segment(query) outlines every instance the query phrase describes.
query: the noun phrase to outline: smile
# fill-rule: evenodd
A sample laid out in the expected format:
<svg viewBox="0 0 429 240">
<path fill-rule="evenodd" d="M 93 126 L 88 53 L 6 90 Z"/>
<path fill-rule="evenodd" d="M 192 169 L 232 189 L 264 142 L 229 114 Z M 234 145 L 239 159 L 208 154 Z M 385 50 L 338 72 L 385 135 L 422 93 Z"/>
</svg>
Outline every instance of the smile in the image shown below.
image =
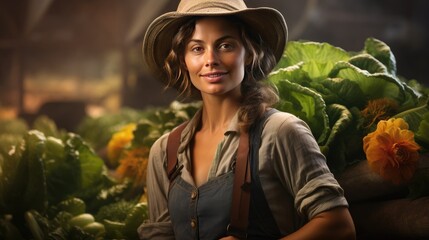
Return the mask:
<svg viewBox="0 0 429 240">
<path fill-rule="evenodd" d="M 221 77 L 222 76 L 227 74 L 225 73 L 210 73 L 206 74 L 203 74 L 202 77 L 213 78 Z"/>
</svg>

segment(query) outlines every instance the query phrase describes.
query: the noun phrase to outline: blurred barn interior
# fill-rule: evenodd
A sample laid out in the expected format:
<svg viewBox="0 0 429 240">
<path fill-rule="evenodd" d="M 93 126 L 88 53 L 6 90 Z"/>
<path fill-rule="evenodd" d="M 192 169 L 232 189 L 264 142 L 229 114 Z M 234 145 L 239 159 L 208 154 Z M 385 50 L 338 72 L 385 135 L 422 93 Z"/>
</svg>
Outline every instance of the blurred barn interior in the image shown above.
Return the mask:
<svg viewBox="0 0 429 240">
<path fill-rule="evenodd" d="M 46 114 L 55 120 L 59 126 L 71 131 L 85 115 L 96 115 L 106 111 L 114 111 L 125 107 L 142 108 L 169 104 L 176 96 L 173 91 L 164 91 L 160 83 L 147 74 L 141 62 L 141 41 L 146 28 L 152 19 L 164 12 L 175 10 L 178 1 L 166 0 L 0 0 L 0 118 L 15 117 L 22 117 L 30 121 L 40 114 Z M 375 37 L 385 42 L 392 48 L 397 60 L 398 73 L 410 79 L 416 79 L 423 83 L 429 84 L 427 69 L 429 17 L 429 0 L 411 0 L 407 1 L 395 0 L 304 0 L 300 1 L 256 0 L 246 0 L 248 7 L 267 6 L 276 8 L 284 14 L 290 30 L 289 40 L 308 40 L 326 42 L 349 51 L 361 50 L 366 37 Z"/>
</svg>

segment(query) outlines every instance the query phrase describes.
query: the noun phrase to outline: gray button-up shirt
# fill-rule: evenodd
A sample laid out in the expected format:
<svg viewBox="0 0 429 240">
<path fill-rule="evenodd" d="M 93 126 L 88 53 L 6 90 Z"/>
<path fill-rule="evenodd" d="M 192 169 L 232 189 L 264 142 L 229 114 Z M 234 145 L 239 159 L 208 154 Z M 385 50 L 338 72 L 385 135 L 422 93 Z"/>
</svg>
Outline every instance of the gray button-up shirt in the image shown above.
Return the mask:
<svg viewBox="0 0 429 240">
<path fill-rule="evenodd" d="M 262 142 L 259 152 L 259 175 L 262 187 L 271 210 L 281 232 L 286 235 L 297 230 L 309 219 L 322 212 L 336 207 L 348 205 L 341 188 L 326 164 L 326 160 L 306 123 L 293 115 L 285 112 L 278 112 L 268 118 L 263 129 L 261 138 Z M 174 239 L 173 232 L 167 207 L 169 182 L 166 172 L 167 159 L 166 152 L 168 134 L 164 134 L 151 148 L 148 167 L 147 191 L 149 210 L 149 220 L 140 226 L 139 231 L 141 239 Z M 237 150 L 239 139 L 239 127 L 236 115 L 231 122 L 223 140 L 218 147 L 208 175 L 208 180 L 231 171 L 233 158 Z M 181 176 L 186 182 L 195 185 L 191 174 L 191 155 L 190 142 L 194 135 L 197 126 L 201 119 L 201 110 L 191 120 L 182 133 L 181 142 L 178 152 L 178 163 L 184 165 Z"/>
</svg>

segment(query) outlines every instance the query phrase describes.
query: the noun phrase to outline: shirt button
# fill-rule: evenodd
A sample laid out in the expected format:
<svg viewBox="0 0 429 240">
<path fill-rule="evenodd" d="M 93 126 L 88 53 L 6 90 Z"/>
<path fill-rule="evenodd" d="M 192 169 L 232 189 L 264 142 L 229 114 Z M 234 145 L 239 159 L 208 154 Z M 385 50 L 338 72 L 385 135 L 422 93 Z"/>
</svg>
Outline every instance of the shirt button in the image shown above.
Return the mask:
<svg viewBox="0 0 429 240">
<path fill-rule="evenodd" d="M 197 190 L 193 190 L 191 194 L 191 198 L 192 200 L 196 199 L 196 198 L 198 194 L 197 195 Z"/>
<path fill-rule="evenodd" d="M 197 221 L 194 219 L 192 219 L 191 222 L 191 226 L 192 228 L 196 228 L 197 224 Z"/>
</svg>

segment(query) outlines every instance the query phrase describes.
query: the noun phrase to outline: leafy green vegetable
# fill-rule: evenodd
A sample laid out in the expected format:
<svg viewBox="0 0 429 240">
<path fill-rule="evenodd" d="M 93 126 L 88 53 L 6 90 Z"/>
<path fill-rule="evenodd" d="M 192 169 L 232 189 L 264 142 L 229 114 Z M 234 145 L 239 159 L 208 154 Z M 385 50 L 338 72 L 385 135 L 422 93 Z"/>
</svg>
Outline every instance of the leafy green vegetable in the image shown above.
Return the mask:
<svg viewBox="0 0 429 240">
<path fill-rule="evenodd" d="M 58 138 L 59 139 L 63 139 L 64 135 L 67 133 L 63 130 L 58 129 L 56 124 L 53 120 L 46 116 L 44 115 L 40 115 L 42 116 L 37 117 L 33 124 L 33 129 L 38 130 L 41 132 L 43 132 L 45 136 L 50 137 Z"/>
<path fill-rule="evenodd" d="M 112 203 L 106 205 L 101 207 L 95 217 L 98 221 L 100 221 L 104 219 L 107 219 L 111 221 L 124 222 L 127 217 L 129 212 L 135 207 L 136 203 L 136 202 L 132 201 L 120 200 L 120 201 Z"/>
<path fill-rule="evenodd" d="M 386 66 L 381 63 L 381 62 L 371 55 L 369 54 L 364 53 L 356 55 L 350 58 L 348 62 L 353 65 L 360 69 L 364 70 L 371 74 L 378 73 L 388 73 Z"/>
<path fill-rule="evenodd" d="M 324 143 L 328 137 L 327 135 L 330 130 L 329 125 L 329 120 L 325 110 L 326 106 L 321 96 L 311 89 L 303 87 L 295 83 L 289 82 L 288 80 L 278 81 L 276 85 L 281 99 L 277 107 L 281 110 L 294 114 L 308 123 L 314 135 L 319 143 Z"/>
<path fill-rule="evenodd" d="M 424 113 L 421 120 L 417 132 L 416 130 L 415 138 L 416 136 L 416 141 L 420 143 L 421 145 L 424 144 L 424 147 L 428 149 L 429 147 L 429 113 L 427 112 L 428 113 Z"/>
<path fill-rule="evenodd" d="M 421 106 L 401 112 L 395 115 L 394 117 L 399 118 L 403 118 L 408 124 L 409 125 L 409 129 L 414 132 L 417 132 L 420 125 L 420 122 L 425 119 L 425 115 L 429 112 L 429 105 L 425 105 Z"/>
<path fill-rule="evenodd" d="M 396 60 L 394 55 L 389 46 L 383 42 L 377 39 L 373 38 L 367 38 L 364 45 L 364 51 L 373 56 L 381 62 L 386 68 L 389 74 L 395 76 L 397 71 L 396 66 Z"/>
<path fill-rule="evenodd" d="M 369 100 L 383 98 L 385 97 L 393 99 L 400 103 L 404 102 L 405 98 L 404 88 L 402 84 L 396 79 L 386 74 L 381 73 L 377 73 L 371 74 L 347 62 L 337 62 L 333 69 L 329 74 L 330 77 L 337 77 L 350 80 L 356 82 L 359 86 L 364 94 L 364 99 Z"/>
<path fill-rule="evenodd" d="M 103 160 L 83 141 L 81 137 L 75 134 L 70 133 L 66 136 L 65 143 L 58 139 L 47 138 L 47 148 L 45 156 L 46 167 L 47 185 L 50 202 L 54 203 L 73 195 L 84 199 L 97 194 L 98 189 L 95 187 L 102 182 L 102 174 L 105 169 Z"/>
<path fill-rule="evenodd" d="M 85 189 L 90 188 L 98 184 L 102 177 L 102 174 L 104 170 L 104 163 L 102 159 L 89 147 L 79 135 L 69 134 L 69 137 L 66 141 L 66 150 L 68 150 L 70 155 L 75 154 L 75 157 L 79 159 L 80 167 L 80 185 L 81 189 Z"/>
<path fill-rule="evenodd" d="M 303 68 L 309 75 L 311 79 L 322 79 L 326 77 L 329 73 L 336 62 L 341 61 L 347 61 L 350 57 L 349 53 L 340 48 L 338 48 L 326 43 L 308 42 L 302 42 L 290 41 L 287 46 L 283 57 L 278 64 L 276 68 L 282 68 L 298 64 L 302 62 L 303 64 Z"/>
<path fill-rule="evenodd" d="M 28 131 L 28 124 L 22 119 L 18 119 L 0 119 L 0 135 L 5 134 L 10 134 L 22 136 Z"/>
<path fill-rule="evenodd" d="M 47 201 L 45 179 L 44 169 L 42 159 L 42 155 L 44 147 L 45 136 L 40 132 L 33 130 L 27 133 L 24 138 L 25 145 L 21 147 L 16 147 L 4 162 L 2 168 L 3 173 L 0 177 L 0 182 L 2 193 L 0 193 L 0 213 L 5 214 L 22 214 L 26 211 L 32 209 L 44 212 L 47 205 Z"/>
<path fill-rule="evenodd" d="M 324 87 L 330 91 L 330 95 L 329 98 L 325 97 L 326 104 L 338 104 L 343 105 L 347 107 L 357 107 L 361 108 L 365 106 L 367 102 L 365 98 L 361 97 L 365 94 L 363 92 L 357 83 L 348 79 L 340 78 L 328 78 L 322 81 L 321 81 Z"/>
<path fill-rule="evenodd" d="M 87 117 L 78 125 L 76 133 L 80 135 L 95 151 L 99 151 L 105 147 L 110 139 L 114 132 L 118 131 L 121 127 L 131 122 L 137 122 L 140 120 L 145 118 L 145 113 L 141 111 L 133 109 L 128 108 L 124 108 L 119 111 L 120 112 L 102 114 L 104 115 L 97 117 Z"/>
<path fill-rule="evenodd" d="M 358 52 L 349 52 L 326 43 L 294 41 L 289 42 L 281 59 L 275 69 L 269 76 L 268 80 L 277 87 L 280 97 L 279 109 L 296 115 L 305 121 L 310 127 L 323 153 L 327 156 L 328 164 L 333 172 L 338 173 L 354 162 L 363 159 L 362 139 L 371 129 L 366 128 L 365 122 L 371 122 L 375 119 L 364 119 L 373 115 L 360 113 L 374 100 L 385 99 L 393 100 L 398 107 L 393 108 L 387 117 L 402 117 L 408 122 L 411 130 L 415 132 L 417 141 L 424 146 L 428 146 L 428 140 L 423 132 L 427 125 L 423 120 L 423 114 L 427 112 L 428 90 L 416 81 L 408 81 L 402 77 L 397 76 L 396 60 L 390 48 L 382 41 L 369 37 L 365 42 L 362 50 Z M 416 133 L 419 126 L 422 130 Z"/>
<path fill-rule="evenodd" d="M 146 220 L 148 219 L 148 207 L 146 203 L 139 203 L 134 206 L 134 207 L 128 214 L 124 222 L 125 223 L 123 231 L 126 238 L 127 239 L 139 239 L 139 237 L 137 231 L 138 227 Z"/>
<path fill-rule="evenodd" d="M 328 115 L 330 118 L 330 122 L 334 123 L 334 125 L 330 127 L 332 129 L 328 139 L 326 142 L 326 145 L 330 145 L 333 141 L 336 135 L 344 131 L 351 123 L 353 119 L 353 117 L 350 111 L 344 106 L 337 104 L 332 104 L 327 106 L 327 111 Z"/>
</svg>

